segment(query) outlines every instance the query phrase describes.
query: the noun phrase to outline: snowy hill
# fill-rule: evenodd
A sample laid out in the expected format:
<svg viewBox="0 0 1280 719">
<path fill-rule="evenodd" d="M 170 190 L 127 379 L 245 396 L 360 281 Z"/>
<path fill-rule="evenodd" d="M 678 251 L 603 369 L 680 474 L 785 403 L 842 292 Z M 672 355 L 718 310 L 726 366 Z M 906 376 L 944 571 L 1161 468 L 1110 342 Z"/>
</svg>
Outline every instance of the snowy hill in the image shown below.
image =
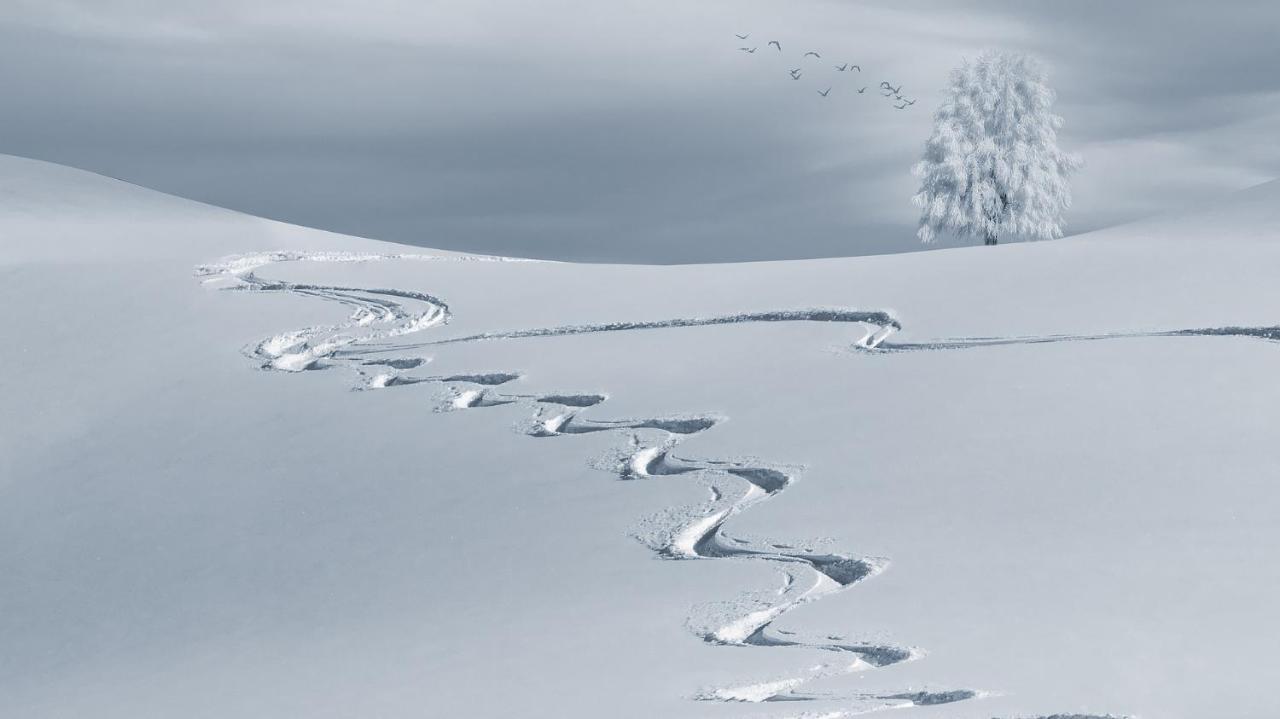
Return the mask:
<svg viewBox="0 0 1280 719">
<path fill-rule="evenodd" d="M 1270 447 L 1279 416 L 1280 184 L 1262 185 L 1204 210 L 1054 242 L 836 260 L 662 267 L 523 262 L 407 248 L 252 218 L 46 163 L 0 157 L 0 291 L 9 310 L 0 437 L 0 717 L 842 717 L 894 707 L 916 717 L 1275 717 L 1280 701 L 1267 687 L 1279 624 L 1280 577 L 1269 551 L 1280 538 L 1280 459 Z"/>
</svg>

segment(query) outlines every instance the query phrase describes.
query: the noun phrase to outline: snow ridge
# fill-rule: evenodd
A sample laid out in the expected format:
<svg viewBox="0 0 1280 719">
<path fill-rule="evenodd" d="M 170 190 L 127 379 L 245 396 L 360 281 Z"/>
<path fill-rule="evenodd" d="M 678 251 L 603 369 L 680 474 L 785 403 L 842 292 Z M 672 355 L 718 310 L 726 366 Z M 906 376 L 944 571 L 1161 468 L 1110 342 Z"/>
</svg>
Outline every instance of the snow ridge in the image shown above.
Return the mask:
<svg viewBox="0 0 1280 719">
<path fill-rule="evenodd" d="M 839 701 L 843 709 L 802 717 L 846 717 L 885 709 L 934 706 L 990 696 L 976 689 L 919 690 L 885 693 L 822 694 L 801 691 L 802 686 L 816 679 L 886 667 L 923 657 L 920 649 L 882 642 L 851 641 L 840 636 L 802 637 L 773 625 L 790 610 L 846 589 L 884 571 L 888 560 L 824 551 L 782 542 L 736 537 L 725 526 L 738 513 L 781 494 L 801 476 L 801 469 L 748 458 L 689 458 L 674 454 L 680 443 L 716 427 L 727 418 L 713 413 L 634 418 L 603 419 L 583 416 L 608 401 L 607 393 L 515 393 L 503 389 L 524 379 L 520 372 L 481 372 L 443 376 L 413 374 L 431 360 L 422 356 L 381 356 L 435 344 L 745 322 L 830 321 L 857 323 L 864 331 L 854 346 L 875 352 L 901 324 L 888 312 L 830 308 L 748 313 L 717 317 L 540 328 L 477 335 L 417 344 L 384 342 L 449 322 L 448 304 L 426 293 L 398 289 L 373 289 L 280 282 L 257 277 L 255 270 L 277 262 L 361 262 L 406 259 L 454 260 L 450 257 L 328 253 L 275 252 L 234 257 L 197 268 L 196 274 L 204 283 L 225 282 L 224 290 L 289 293 L 334 302 L 352 310 L 347 323 L 308 327 L 276 334 L 245 349 L 262 369 L 292 372 L 342 366 L 358 374 L 358 391 L 422 384 L 446 388 L 448 395 L 437 410 L 453 411 L 518 403 L 529 406 L 533 414 L 521 430 L 530 437 L 548 438 L 605 432 L 625 434 L 628 444 L 603 465 L 623 481 L 683 475 L 704 485 L 710 497 L 700 505 L 673 508 L 643 522 L 635 535 L 661 558 L 680 561 L 721 560 L 764 562 L 779 569 L 784 585 L 769 597 L 754 595 L 690 617 L 688 625 L 704 642 L 718 645 L 760 647 L 799 647 L 823 651 L 846 660 L 810 668 L 804 675 L 704 690 L 692 697 L 700 701 L 757 703 Z M 933 346 L 891 345 L 887 349 L 943 349 Z"/>
</svg>

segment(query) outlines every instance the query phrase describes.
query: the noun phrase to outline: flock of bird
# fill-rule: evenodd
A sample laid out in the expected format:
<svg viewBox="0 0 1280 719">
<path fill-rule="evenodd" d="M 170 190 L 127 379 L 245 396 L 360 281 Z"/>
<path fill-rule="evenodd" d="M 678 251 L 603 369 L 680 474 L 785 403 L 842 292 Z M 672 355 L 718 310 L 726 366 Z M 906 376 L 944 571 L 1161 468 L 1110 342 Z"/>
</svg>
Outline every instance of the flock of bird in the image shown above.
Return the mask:
<svg viewBox="0 0 1280 719">
<path fill-rule="evenodd" d="M 881 96 L 892 100 L 894 108 L 898 110 L 904 110 L 916 103 L 915 99 L 908 98 L 902 94 L 902 84 L 895 86 L 889 81 L 881 81 L 878 86 L 878 91 Z M 848 62 L 832 65 L 836 71 L 841 73 L 850 72 L 862 73 L 862 69 L 860 65 Z M 806 71 L 803 65 L 790 70 L 790 78 L 799 81 Z M 816 51 L 807 51 L 802 56 L 802 62 L 811 57 L 819 61 L 823 60 L 822 55 Z M 765 47 L 772 48 L 779 53 L 783 52 L 780 41 L 770 40 Z M 758 46 L 744 46 L 737 48 L 742 52 L 749 54 L 755 54 L 759 48 Z M 834 86 L 829 86 L 825 89 L 817 90 L 817 94 L 824 98 L 828 97 Z M 750 39 L 750 33 L 742 34 L 734 33 L 739 40 L 744 41 Z M 869 87 L 863 86 L 856 90 L 857 94 L 864 94 Z"/>
</svg>

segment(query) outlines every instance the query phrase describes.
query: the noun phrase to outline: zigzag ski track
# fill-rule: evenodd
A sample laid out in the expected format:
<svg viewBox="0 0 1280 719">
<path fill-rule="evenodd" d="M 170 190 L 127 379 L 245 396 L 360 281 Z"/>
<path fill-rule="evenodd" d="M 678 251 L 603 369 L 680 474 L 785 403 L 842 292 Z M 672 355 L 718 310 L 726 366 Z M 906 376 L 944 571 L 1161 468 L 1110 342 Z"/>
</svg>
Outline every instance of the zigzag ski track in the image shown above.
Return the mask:
<svg viewBox="0 0 1280 719">
<path fill-rule="evenodd" d="M 676 453 L 683 441 L 715 429 L 726 418 L 708 413 L 632 418 L 594 417 L 609 396 L 601 392 L 509 392 L 504 388 L 526 378 L 518 371 L 486 371 L 447 375 L 420 374 L 431 358 L 396 354 L 430 346 L 468 342 L 760 322 L 840 322 L 862 327 L 853 348 L 875 352 L 935 351 L 1017 344 L 1102 340 L 1126 337 L 1241 336 L 1280 342 L 1280 328 L 1229 327 L 1144 333 L 942 340 L 928 343 L 892 343 L 887 340 L 902 324 L 889 312 L 834 308 L 805 308 L 709 317 L 536 328 L 476 334 L 415 344 L 399 339 L 449 322 L 452 314 L 444 300 L 422 292 L 390 288 L 363 288 L 282 282 L 259 277 L 258 270 L 280 262 L 501 261 L 497 258 L 290 252 L 271 252 L 232 257 L 196 269 L 197 277 L 224 290 L 291 294 L 335 302 L 351 311 L 347 322 L 288 330 L 246 347 L 244 352 L 265 369 L 287 372 L 343 367 L 357 374 L 360 390 L 427 384 L 448 389 L 448 399 L 436 409 L 453 411 L 519 403 L 532 412 L 522 432 L 543 439 L 607 432 L 625 437 L 626 445 L 607 466 L 622 481 L 682 476 L 702 483 L 709 497 L 699 505 L 673 508 L 646 521 L 636 535 L 661 558 L 680 561 L 744 561 L 768 564 L 780 573 L 784 583 L 767 601 L 754 598 L 733 612 L 691 617 L 688 626 L 708 644 L 766 648 L 806 648 L 823 652 L 836 659 L 792 676 L 701 690 L 692 697 L 698 701 L 763 703 L 836 702 L 841 709 L 792 716 L 796 719 L 838 719 L 881 710 L 943 705 L 981 698 L 989 693 L 968 687 L 879 693 L 827 694 L 803 690 L 812 680 L 854 672 L 881 669 L 923 657 L 921 649 L 894 644 L 848 640 L 837 635 L 802 637 L 774 626 L 779 618 L 798 607 L 862 583 L 887 569 L 887 559 L 840 553 L 820 552 L 789 543 L 743 539 L 729 529 L 732 518 L 787 491 L 801 475 L 802 468 L 738 458 L 691 458 Z M 1023 719 L 1120 719 L 1104 715 L 1055 714 Z"/>
</svg>

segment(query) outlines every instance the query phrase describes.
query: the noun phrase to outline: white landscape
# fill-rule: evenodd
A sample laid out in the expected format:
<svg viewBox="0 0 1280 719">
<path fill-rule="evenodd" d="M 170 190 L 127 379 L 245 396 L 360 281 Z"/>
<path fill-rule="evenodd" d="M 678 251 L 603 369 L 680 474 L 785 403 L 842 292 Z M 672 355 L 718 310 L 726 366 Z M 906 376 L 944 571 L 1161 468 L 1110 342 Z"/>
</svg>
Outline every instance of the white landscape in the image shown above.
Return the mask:
<svg viewBox="0 0 1280 719">
<path fill-rule="evenodd" d="M 1280 381 L 1280 51 L 1276 3 L 815 0 L 476 1 L 18 0 L 0 11 L 0 308 L 0 719 L 1276 719 L 1280 612 Z"/>
<path fill-rule="evenodd" d="M 1050 242 L 847 259 L 671 266 L 511 261 L 359 239 L 237 214 L 55 164 L 0 157 L 0 298 L 7 309 L 0 438 L 0 716 L 17 717 L 844 717 L 890 709 L 917 717 L 1272 717 L 1280 574 L 1276 570 L 1280 331 L 1280 184 L 1265 184 L 1193 210 Z"/>
</svg>

